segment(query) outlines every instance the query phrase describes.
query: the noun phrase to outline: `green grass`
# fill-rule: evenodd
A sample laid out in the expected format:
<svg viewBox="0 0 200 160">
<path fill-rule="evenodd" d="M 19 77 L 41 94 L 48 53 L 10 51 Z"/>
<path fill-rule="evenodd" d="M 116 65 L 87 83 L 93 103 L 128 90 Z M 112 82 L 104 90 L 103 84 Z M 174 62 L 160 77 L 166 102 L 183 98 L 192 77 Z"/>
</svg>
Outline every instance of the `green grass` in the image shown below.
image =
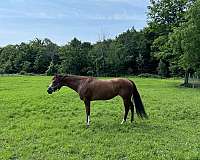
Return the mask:
<svg viewBox="0 0 200 160">
<path fill-rule="evenodd" d="M 135 114 L 135 122 L 131 125 L 129 116 L 128 122 L 122 125 L 120 123 L 123 116 L 123 108 L 121 99 L 118 97 L 108 101 L 100 101 L 92 102 L 91 113 L 91 124 L 90 128 L 86 129 L 85 122 L 85 109 L 83 103 L 75 92 L 67 88 L 63 88 L 58 92 L 49 96 L 46 91 L 48 85 L 52 77 L 26 76 L 20 77 L 0 77 L 0 159 L 13 159 L 11 160 L 25 159 L 29 160 L 34 159 L 48 160 L 63 159 L 95 159 L 99 160 L 104 159 L 119 159 L 123 160 L 142 159 L 148 160 L 163 159 L 200 159 L 200 90 L 196 89 L 179 88 L 180 80 L 176 80 L 131 78 L 136 84 L 139 90 L 147 112 L 149 116 L 149 120 L 139 120 Z"/>
</svg>

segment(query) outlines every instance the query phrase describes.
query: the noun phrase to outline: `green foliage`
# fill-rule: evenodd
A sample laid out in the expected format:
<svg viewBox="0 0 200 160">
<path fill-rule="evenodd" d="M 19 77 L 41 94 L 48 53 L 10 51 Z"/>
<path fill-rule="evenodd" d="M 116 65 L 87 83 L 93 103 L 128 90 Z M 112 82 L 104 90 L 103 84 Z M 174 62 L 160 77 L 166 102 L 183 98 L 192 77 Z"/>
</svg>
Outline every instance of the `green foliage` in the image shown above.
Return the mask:
<svg viewBox="0 0 200 160">
<path fill-rule="evenodd" d="M 138 71 L 141 72 L 142 72 L 144 63 L 144 59 L 142 55 L 140 53 L 139 56 L 136 58 L 136 62 L 138 67 Z"/>
<path fill-rule="evenodd" d="M 19 53 L 16 46 L 12 45 L 9 45 L 5 47 L 1 50 L 0 55 L 0 67 L 4 73 L 16 73 L 19 69 L 15 67 L 14 62 L 17 57 Z"/>
<path fill-rule="evenodd" d="M 195 0 L 174 0 L 170 1 L 166 0 L 151 0 L 150 2 L 148 17 L 149 15 L 149 24 L 151 32 L 155 32 L 154 41 L 151 46 L 152 54 L 158 59 L 164 59 L 167 65 L 166 67 L 170 69 L 172 75 L 183 75 L 183 70 L 187 71 L 190 68 L 196 68 L 194 67 L 190 67 L 188 63 L 198 66 L 199 59 L 194 55 L 196 53 L 193 51 L 196 47 L 195 44 L 198 44 L 198 37 L 199 37 L 197 33 L 193 34 L 192 32 L 196 30 L 190 25 L 190 29 L 186 27 L 189 22 L 190 24 L 192 20 L 192 16 L 188 16 L 192 6 L 196 6 L 198 11 L 200 9 L 195 2 Z M 187 55 L 186 52 L 191 52 Z M 198 15 L 196 12 L 195 15 Z M 192 37 L 196 36 L 196 38 Z M 185 56 L 188 55 L 188 57 Z"/>
<path fill-rule="evenodd" d="M 110 75 L 114 76 L 131 73 L 132 74 L 136 74 L 144 72 L 150 72 L 155 71 L 155 67 L 152 67 L 152 61 L 150 53 L 151 40 L 151 36 L 146 30 L 142 31 L 137 31 L 133 28 L 121 34 L 113 40 L 110 39 L 101 41 L 94 44 L 87 42 L 82 42 L 76 38 L 72 39 L 69 43 L 63 46 L 58 46 L 52 42 L 48 39 L 41 40 L 36 38 L 28 43 L 22 43 L 19 45 L 11 45 L 1 48 L 0 53 L 0 65 L 2 73 L 19 73 L 20 71 L 24 71 L 28 73 L 41 74 L 48 73 L 46 74 L 51 75 L 55 72 L 76 74 L 83 75 L 91 75 L 95 76 L 104 75 Z"/>
<path fill-rule="evenodd" d="M 31 62 L 27 61 L 24 61 L 22 67 L 22 71 L 29 72 L 31 72 Z"/>
<path fill-rule="evenodd" d="M 165 58 L 166 50 L 169 48 L 165 46 L 168 41 L 168 34 L 172 32 L 174 27 L 178 27 L 181 23 L 185 21 L 185 12 L 187 8 L 188 0 L 170 0 L 172 1 L 164 0 L 150 0 L 150 6 L 147 8 L 149 9 L 148 16 L 149 24 L 151 33 L 153 31 L 155 35 L 154 39 L 155 38 L 152 46 L 152 50 L 155 55 L 158 59 L 162 59 Z"/>
<path fill-rule="evenodd" d="M 0 145 L 0 159 L 52 159 L 56 160 L 65 159 L 143 159 L 153 160 L 158 159 L 198 159 L 200 156 L 199 149 L 200 135 L 199 137 L 200 127 L 199 105 L 200 97 L 200 90 L 179 88 L 180 80 L 140 78 L 129 78 L 135 81 L 149 116 L 149 120 L 141 120 L 136 116 L 133 124 L 130 123 L 130 118 L 123 126 L 120 123 L 123 117 L 124 109 L 120 96 L 109 101 L 97 101 L 92 103 L 91 118 L 91 124 L 90 128 L 86 129 L 85 124 L 85 111 L 84 104 L 75 92 L 64 87 L 57 93 L 50 95 L 46 93 L 47 86 L 51 81 L 51 77 L 40 76 L 30 76 L 8 77 L 0 77 Z"/>
<path fill-rule="evenodd" d="M 103 75 L 105 72 L 106 59 L 108 55 L 107 53 L 108 53 L 109 46 L 111 41 L 107 41 L 105 40 L 102 42 L 98 42 L 94 45 L 92 49 L 89 53 L 89 55 L 91 58 L 91 62 L 93 70 L 93 72 L 96 74 L 94 75 L 100 76 L 98 75 Z"/>
<path fill-rule="evenodd" d="M 200 67 L 200 51 L 199 53 L 200 47 L 200 17 L 199 19 L 200 11 L 200 1 L 198 0 L 190 9 L 188 12 L 187 18 L 188 22 L 183 25 L 181 33 L 182 35 L 182 39 L 181 44 L 182 42 L 182 48 L 184 52 L 184 59 L 186 67 L 195 69 Z"/>
<path fill-rule="evenodd" d="M 163 78 L 161 76 L 156 74 L 143 73 L 141 74 L 140 74 L 136 77 L 145 78 Z"/>
<path fill-rule="evenodd" d="M 150 0 L 150 6 L 148 6 L 149 11 L 148 13 L 149 23 L 152 28 L 159 36 L 162 35 L 168 35 L 168 33 L 172 31 L 173 27 L 176 27 L 180 25 L 180 21 L 181 22 L 185 21 L 185 16 L 184 18 L 185 11 L 187 8 L 188 4 L 191 0 Z"/>
<path fill-rule="evenodd" d="M 52 60 L 46 72 L 47 77 L 48 76 L 53 75 L 56 73 L 57 73 L 57 68 L 55 64 L 54 64 Z"/>
<path fill-rule="evenodd" d="M 123 64 L 124 64 L 126 68 L 131 68 L 135 70 L 136 73 L 139 68 L 140 71 L 140 68 L 139 66 L 138 68 L 138 63 L 137 60 L 141 59 L 142 56 L 142 59 L 143 63 L 149 63 L 149 56 L 150 52 L 149 52 L 147 47 L 148 39 L 147 39 L 142 31 L 138 32 L 133 28 L 132 29 L 118 36 L 116 40 L 121 44 L 123 45 L 123 48 L 124 56 L 122 60 L 124 61 Z"/>
<path fill-rule="evenodd" d="M 86 42 L 82 43 L 82 42 L 75 38 L 70 42 L 70 43 L 60 48 L 60 52 L 61 64 L 60 71 L 63 73 L 69 73 L 85 75 L 87 73 L 90 62 L 88 54 L 91 48 L 92 47 L 90 43 Z"/>
<path fill-rule="evenodd" d="M 158 75 L 159 75 L 163 77 L 167 77 L 168 73 L 167 67 L 165 63 L 164 64 L 163 60 L 160 60 L 158 67 Z"/>
<path fill-rule="evenodd" d="M 28 73 L 24 71 L 20 71 L 20 73 L 18 74 L 22 75 L 26 75 Z"/>
<path fill-rule="evenodd" d="M 32 73 L 30 72 L 37 73 L 44 73 L 47 69 L 51 60 L 56 60 L 55 55 L 57 55 L 58 46 L 57 45 L 52 43 L 50 40 L 46 39 L 42 40 L 36 39 L 32 41 L 31 40 L 29 44 L 22 43 L 19 45 L 9 45 L 5 47 L 2 48 L 0 54 L 0 66 L 2 69 L 3 73 L 18 73 L 21 71 L 25 71 L 28 73 Z"/>
<path fill-rule="evenodd" d="M 199 47 L 200 41 L 200 20 L 198 15 L 200 15 L 200 1 L 196 1 L 191 7 L 188 11 L 186 17 L 186 22 L 184 23 L 179 27 L 174 29 L 174 31 L 170 36 L 170 45 L 172 46 L 173 50 L 173 57 L 172 66 L 178 67 L 183 69 L 187 71 L 192 69 L 197 71 L 200 66 L 200 52 L 199 54 L 200 45 Z"/>
</svg>

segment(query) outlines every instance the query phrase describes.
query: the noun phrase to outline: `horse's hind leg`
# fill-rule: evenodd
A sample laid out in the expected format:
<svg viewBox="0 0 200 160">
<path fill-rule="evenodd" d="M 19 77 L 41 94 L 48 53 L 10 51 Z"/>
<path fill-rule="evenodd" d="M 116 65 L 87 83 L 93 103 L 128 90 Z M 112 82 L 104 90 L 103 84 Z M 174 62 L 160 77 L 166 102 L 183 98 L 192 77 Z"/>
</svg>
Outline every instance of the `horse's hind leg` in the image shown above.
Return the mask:
<svg viewBox="0 0 200 160">
<path fill-rule="evenodd" d="M 125 109 L 124 118 L 121 123 L 122 125 L 125 121 L 126 122 L 127 117 L 129 110 L 129 108 L 130 104 L 128 99 L 123 99 Z"/>
</svg>

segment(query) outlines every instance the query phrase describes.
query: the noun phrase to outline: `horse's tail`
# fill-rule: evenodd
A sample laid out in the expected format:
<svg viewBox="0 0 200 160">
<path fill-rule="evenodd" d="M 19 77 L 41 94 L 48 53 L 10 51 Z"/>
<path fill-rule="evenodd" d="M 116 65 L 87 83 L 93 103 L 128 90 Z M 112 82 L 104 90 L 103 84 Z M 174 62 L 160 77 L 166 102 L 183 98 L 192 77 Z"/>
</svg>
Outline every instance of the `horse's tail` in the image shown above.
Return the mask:
<svg viewBox="0 0 200 160">
<path fill-rule="evenodd" d="M 128 80 L 132 83 L 133 87 L 133 91 L 132 89 L 134 103 L 135 103 L 136 112 L 139 117 L 144 118 L 148 118 L 148 117 L 145 111 L 144 106 L 143 104 L 139 93 L 134 82 L 132 80 Z"/>
</svg>

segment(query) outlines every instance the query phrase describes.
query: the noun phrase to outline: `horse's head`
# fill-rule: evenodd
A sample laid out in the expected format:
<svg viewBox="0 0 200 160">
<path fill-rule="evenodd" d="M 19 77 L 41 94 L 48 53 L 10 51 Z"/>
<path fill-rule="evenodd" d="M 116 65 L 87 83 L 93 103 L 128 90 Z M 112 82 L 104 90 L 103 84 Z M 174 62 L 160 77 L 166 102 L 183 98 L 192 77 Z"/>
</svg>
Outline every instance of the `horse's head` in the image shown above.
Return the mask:
<svg viewBox="0 0 200 160">
<path fill-rule="evenodd" d="M 47 90 L 48 93 L 51 94 L 56 91 L 60 89 L 63 85 L 63 80 L 64 76 L 60 75 L 55 75 L 52 80 L 52 82 L 49 86 Z"/>
</svg>

